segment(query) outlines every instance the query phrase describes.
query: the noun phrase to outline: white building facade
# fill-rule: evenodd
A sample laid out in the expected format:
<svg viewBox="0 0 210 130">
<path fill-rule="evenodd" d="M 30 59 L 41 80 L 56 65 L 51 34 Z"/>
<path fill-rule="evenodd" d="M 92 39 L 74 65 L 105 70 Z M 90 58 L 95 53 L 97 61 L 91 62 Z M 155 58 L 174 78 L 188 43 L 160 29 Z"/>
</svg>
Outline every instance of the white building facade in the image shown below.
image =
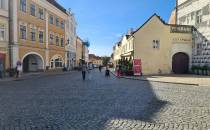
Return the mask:
<svg viewBox="0 0 210 130">
<path fill-rule="evenodd" d="M 196 28 L 193 31 L 193 40 L 194 38 L 192 64 L 194 65 L 198 65 L 202 66 L 206 65 L 210 66 L 210 0 L 177 0 L 177 24 L 186 25 L 192 25 Z"/>
<path fill-rule="evenodd" d="M 71 11 L 70 9 L 68 12 L 68 16 L 69 15 L 66 25 L 66 36 L 67 40 L 66 51 L 66 61 L 67 59 L 66 64 L 67 62 L 66 66 L 68 70 L 72 70 L 75 66 L 76 68 L 76 37 L 77 37 L 76 33 L 76 29 L 77 25 L 76 20 L 74 15 Z"/>
</svg>

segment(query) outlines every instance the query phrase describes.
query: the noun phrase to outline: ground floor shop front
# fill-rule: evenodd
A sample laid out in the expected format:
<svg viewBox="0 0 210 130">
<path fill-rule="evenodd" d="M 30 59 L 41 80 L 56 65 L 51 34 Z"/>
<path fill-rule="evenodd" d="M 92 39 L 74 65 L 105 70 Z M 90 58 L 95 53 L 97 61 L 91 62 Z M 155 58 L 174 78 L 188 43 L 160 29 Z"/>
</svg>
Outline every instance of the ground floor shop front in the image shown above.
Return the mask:
<svg viewBox="0 0 210 130">
<path fill-rule="evenodd" d="M 59 50 L 50 50 L 42 48 L 34 48 L 24 47 L 20 47 L 19 46 L 18 51 L 16 51 L 17 58 L 13 58 L 14 61 L 12 62 L 16 62 L 16 65 L 19 61 L 22 65 L 22 71 L 25 72 L 35 72 L 46 71 L 50 70 L 63 69 L 63 68 L 65 64 L 65 51 Z"/>
</svg>

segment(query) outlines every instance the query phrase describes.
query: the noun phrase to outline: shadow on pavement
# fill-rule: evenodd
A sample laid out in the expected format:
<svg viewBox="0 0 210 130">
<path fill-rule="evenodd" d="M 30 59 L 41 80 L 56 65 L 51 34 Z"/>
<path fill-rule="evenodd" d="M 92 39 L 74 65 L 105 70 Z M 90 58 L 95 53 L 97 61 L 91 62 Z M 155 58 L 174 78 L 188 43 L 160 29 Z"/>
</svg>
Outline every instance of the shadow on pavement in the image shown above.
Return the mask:
<svg viewBox="0 0 210 130">
<path fill-rule="evenodd" d="M 119 125 L 119 120 L 125 120 L 130 121 L 134 120 L 148 122 L 153 122 L 153 118 L 159 110 L 169 103 L 165 101 L 159 100 L 154 91 L 150 83 L 146 81 L 138 81 L 123 79 L 119 79 L 115 77 L 105 78 L 104 72 L 100 73 L 96 70 L 91 71 L 92 79 L 83 82 L 80 73 L 74 73 L 74 75 L 64 75 L 47 77 L 43 77 L 33 82 L 33 79 L 16 82 L 14 86 L 5 87 L 4 90 L 0 87 L 0 99 L 6 103 L 0 107 L 1 117 L 2 122 L 0 126 L 4 127 L 4 122 L 8 126 L 18 126 L 24 124 L 34 127 L 30 130 L 39 130 L 46 129 L 41 127 L 42 126 L 52 127 L 51 130 L 71 130 L 73 129 L 78 130 L 103 130 L 116 127 Z M 53 126 L 57 127 L 53 129 Z M 19 130 L 23 130 L 20 127 Z"/>
</svg>

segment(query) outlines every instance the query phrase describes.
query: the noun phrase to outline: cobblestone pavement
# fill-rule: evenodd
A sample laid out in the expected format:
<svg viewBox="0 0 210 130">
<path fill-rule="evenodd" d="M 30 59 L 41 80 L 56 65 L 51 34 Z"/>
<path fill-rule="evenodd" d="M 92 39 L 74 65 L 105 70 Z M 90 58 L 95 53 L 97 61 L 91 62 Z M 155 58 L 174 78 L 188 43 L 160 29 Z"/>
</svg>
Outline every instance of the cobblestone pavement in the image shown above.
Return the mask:
<svg viewBox="0 0 210 130">
<path fill-rule="evenodd" d="M 151 83 L 144 81 L 122 79 L 118 79 L 114 77 L 108 78 L 104 78 L 104 73 L 99 73 L 98 70 L 91 72 L 92 78 L 91 80 L 83 81 L 81 79 L 81 73 L 77 72 L 69 74 L 53 76 L 54 75 L 38 77 L 8 82 L 0 82 L 0 130 L 150 130 L 202 130 L 206 130 L 210 129 L 210 87 L 202 87 L 161 83 Z"/>
</svg>

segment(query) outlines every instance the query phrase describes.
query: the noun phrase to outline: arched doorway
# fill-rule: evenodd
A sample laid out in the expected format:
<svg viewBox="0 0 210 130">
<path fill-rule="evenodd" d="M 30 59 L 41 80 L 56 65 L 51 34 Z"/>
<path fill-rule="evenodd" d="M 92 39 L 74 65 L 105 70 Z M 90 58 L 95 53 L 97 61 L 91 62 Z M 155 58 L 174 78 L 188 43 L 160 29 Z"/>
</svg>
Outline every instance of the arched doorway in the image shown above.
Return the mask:
<svg viewBox="0 0 210 130">
<path fill-rule="evenodd" d="M 172 61 L 172 69 L 175 74 L 184 74 L 188 73 L 189 69 L 189 56 L 187 54 L 180 52 L 178 53 L 177 53 L 173 56 Z"/>
<path fill-rule="evenodd" d="M 34 54 L 29 54 L 25 56 L 23 60 L 23 72 L 35 72 L 42 71 L 44 69 L 43 64 L 44 64 L 43 61 L 42 57 L 38 56 L 40 55 Z"/>
<path fill-rule="evenodd" d="M 54 55 L 51 60 L 50 63 L 50 68 L 53 69 L 59 69 L 64 67 L 64 61 L 62 57 L 63 56 L 58 55 Z"/>
</svg>

